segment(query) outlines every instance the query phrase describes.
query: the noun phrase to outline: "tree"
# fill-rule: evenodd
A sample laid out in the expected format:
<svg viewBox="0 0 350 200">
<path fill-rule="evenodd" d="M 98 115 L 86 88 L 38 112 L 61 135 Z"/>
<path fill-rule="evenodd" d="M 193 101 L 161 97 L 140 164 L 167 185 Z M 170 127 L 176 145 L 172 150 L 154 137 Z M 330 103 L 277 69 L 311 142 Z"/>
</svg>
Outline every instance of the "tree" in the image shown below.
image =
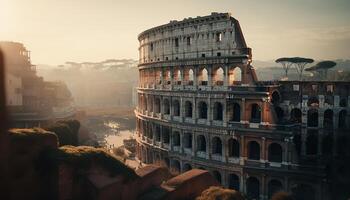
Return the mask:
<svg viewBox="0 0 350 200">
<path fill-rule="evenodd" d="M 291 62 L 295 65 L 297 72 L 299 76 L 299 80 L 302 80 L 303 71 L 304 71 L 306 65 L 314 62 L 314 60 L 310 58 L 296 57 L 292 57 L 294 58 L 289 58 L 290 62 Z"/>
<path fill-rule="evenodd" d="M 283 69 L 284 69 L 286 78 L 288 78 L 288 72 L 290 68 L 293 64 L 290 60 L 291 59 L 286 57 L 283 57 L 279 58 L 274 62 L 279 63 L 281 64 Z"/>
<path fill-rule="evenodd" d="M 335 67 L 337 63 L 336 62 L 327 60 L 328 61 L 322 61 L 318 63 L 314 66 L 310 67 L 304 70 L 307 71 L 312 72 L 314 71 L 319 73 L 322 79 L 326 79 L 327 77 L 328 71 L 329 69 Z"/>
</svg>

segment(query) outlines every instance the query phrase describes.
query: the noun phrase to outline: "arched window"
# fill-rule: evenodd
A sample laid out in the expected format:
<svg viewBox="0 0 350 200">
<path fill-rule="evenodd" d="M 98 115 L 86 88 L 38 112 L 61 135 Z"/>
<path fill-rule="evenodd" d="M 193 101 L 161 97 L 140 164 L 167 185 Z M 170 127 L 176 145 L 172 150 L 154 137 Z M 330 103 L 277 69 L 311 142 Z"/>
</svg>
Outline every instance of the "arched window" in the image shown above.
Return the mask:
<svg viewBox="0 0 350 200">
<path fill-rule="evenodd" d="M 340 100 L 339 105 L 341 107 L 347 107 L 347 100 L 348 99 L 344 98 Z"/>
<path fill-rule="evenodd" d="M 318 134 L 317 130 L 310 130 L 307 132 L 306 145 L 306 154 L 309 155 L 316 155 L 318 150 Z"/>
<path fill-rule="evenodd" d="M 192 108 L 192 102 L 188 101 L 186 101 L 185 104 L 185 117 L 192 118 L 192 111 L 193 113 Z"/>
<path fill-rule="evenodd" d="M 170 104 L 168 99 L 164 99 L 164 114 L 169 115 L 170 113 Z"/>
<path fill-rule="evenodd" d="M 247 194 L 248 199 L 256 199 L 256 200 L 260 199 L 260 184 L 258 179 L 254 177 L 249 177 L 246 182 Z"/>
<path fill-rule="evenodd" d="M 172 139 L 173 146 L 180 146 L 180 133 L 178 131 L 174 131 L 176 132 L 173 132 L 173 141 Z"/>
<path fill-rule="evenodd" d="M 208 85 L 208 72 L 204 67 L 203 69 L 199 71 L 199 80 L 198 78 L 199 82 L 199 85 Z"/>
<path fill-rule="evenodd" d="M 174 174 L 179 174 L 181 171 L 181 166 L 179 161 L 177 160 L 172 160 L 172 163 L 170 171 Z"/>
<path fill-rule="evenodd" d="M 194 73 L 192 69 L 190 69 L 188 73 L 188 85 L 193 85 L 194 79 Z"/>
<path fill-rule="evenodd" d="M 155 138 L 157 142 L 160 142 L 161 138 L 161 130 L 159 126 L 156 126 L 155 131 Z"/>
<path fill-rule="evenodd" d="M 282 162 L 282 149 L 281 145 L 276 143 L 273 143 L 269 145 L 268 152 L 268 160 L 271 162 L 278 162 L 278 163 Z"/>
<path fill-rule="evenodd" d="M 234 190 L 239 191 L 240 189 L 240 185 L 239 176 L 238 176 L 235 174 L 230 174 L 229 177 L 229 188 Z"/>
<path fill-rule="evenodd" d="M 201 103 L 200 101 L 198 107 L 199 117 L 201 119 L 207 119 L 207 104 L 205 102 L 201 101 Z"/>
<path fill-rule="evenodd" d="M 155 102 L 154 100 L 155 104 L 154 111 L 156 113 L 160 113 L 161 109 L 161 107 L 160 98 L 155 98 Z"/>
<path fill-rule="evenodd" d="M 242 73 L 240 68 L 238 67 L 234 67 L 236 68 L 231 68 L 229 71 L 229 85 L 239 85 L 241 81 L 241 75 Z"/>
<path fill-rule="evenodd" d="M 229 156 L 230 157 L 240 157 L 240 147 L 238 141 L 235 139 L 231 138 L 228 140 Z"/>
<path fill-rule="evenodd" d="M 278 105 L 280 103 L 281 97 L 280 99 L 280 94 L 276 91 L 274 91 L 271 96 L 271 103 L 275 105 Z"/>
<path fill-rule="evenodd" d="M 206 152 L 206 141 L 205 136 L 201 135 L 197 136 L 197 150 L 199 151 Z"/>
<path fill-rule="evenodd" d="M 180 104 L 178 100 L 174 100 L 173 103 L 173 115 L 176 116 L 180 116 Z"/>
<path fill-rule="evenodd" d="M 162 71 L 161 70 L 157 70 L 156 73 L 156 82 L 158 85 L 162 84 L 162 80 L 161 82 L 162 78 Z"/>
<path fill-rule="evenodd" d="M 277 119 L 277 121 L 276 119 L 277 123 L 279 123 L 283 122 L 284 113 L 281 107 L 277 106 L 274 107 Z"/>
<path fill-rule="evenodd" d="M 215 84 L 216 85 L 221 86 L 223 85 L 224 77 L 224 71 L 221 67 L 217 69 L 216 69 L 214 78 Z"/>
<path fill-rule="evenodd" d="M 148 99 L 148 104 L 147 108 L 148 106 L 148 111 L 153 112 L 154 108 L 153 107 L 153 99 L 154 98 L 150 97 Z"/>
<path fill-rule="evenodd" d="M 213 144 L 212 148 L 213 146 L 212 153 L 215 154 L 220 154 L 221 156 L 222 152 L 222 142 L 220 138 L 218 137 L 214 137 L 212 141 L 212 146 Z"/>
<path fill-rule="evenodd" d="M 240 122 L 240 118 L 241 112 L 240 105 L 237 103 L 229 103 L 228 106 L 228 113 L 229 121 Z"/>
<path fill-rule="evenodd" d="M 339 116 L 338 127 L 340 129 L 346 129 L 347 125 L 346 126 L 347 119 L 346 121 L 347 116 L 347 112 L 346 110 L 342 110 L 339 112 Z"/>
<path fill-rule="evenodd" d="M 294 123 L 301 123 L 301 121 L 302 117 L 301 119 L 302 114 L 301 110 L 297 108 L 295 108 L 291 110 L 291 114 L 290 114 L 291 116 L 290 121 Z"/>
<path fill-rule="evenodd" d="M 268 186 L 268 199 L 272 199 L 270 198 L 272 197 L 274 193 L 281 191 L 283 188 L 282 184 L 279 180 L 273 179 L 269 181 Z"/>
<path fill-rule="evenodd" d="M 255 141 L 250 141 L 248 144 L 248 159 L 255 160 L 260 160 L 260 147 L 259 143 L 258 143 Z"/>
<path fill-rule="evenodd" d="M 166 127 L 164 127 L 163 130 L 162 134 L 163 136 L 163 143 L 168 144 L 169 144 L 170 140 L 170 129 Z"/>
<path fill-rule="evenodd" d="M 165 71 L 165 76 L 166 84 L 169 84 L 167 85 L 171 84 L 171 77 L 170 70 L 169 69 Z"/>
<path fill-rule="evenodd" d="M 223 119 L 223 105 L 219 102 L 215 102 L 214 105 L 213 115 L 213 119 L 216 120 L 222 121 Z"/>
<path fill-rule="evenodd" d="M 308 100 L 307 104 L 308 106 L 317 107 L 319 106 L 319 101 L 317 97 L 310 97 Z"/>
<path fill-rule="evenodd" d="M 182 82 L 181 77 L 181 73 L 180 69 L 176 69 L 174 72 L 174 79 L 177 85 L 181 85 L 181 80 Z"/>
<path fill-rule="evenodd" d="M 325 129 L 332 129 L 333 127 L 333 111 L 331 109 L 327 109 L 324 113 L 324 118 L 323 125 Z"/>
<path fill-rule="evenodd" d="M 145 96 L 143 96 L 143 100 L 144 110 L 148 110 L 147 99 L 147 97 Z"/>
<path fill-rule="evenodd" d="M 259 105 L 257 104 L 252 104 L 251 107 L 251 122 L 256 123 L 260 123 L 261 121 L 261 109 Z"/>
<path fill-rule="evenodd" d="M 299 184 L 291 188 L 292 194 L 296 200 L 316 200 L 315 195 L 316 194 L 315 191 L 311 185 L 303 184 Z"/>
<path fill-rule="evenodd" d="M 192 167 L 189 163 L 185 163 L 183 166 L 183 172 L 184 172 L 188 171 L 192 169 Z"/>
<path fill-rule="evenodd" d="M 216 180 L 221 184 L 221 179 L 222 181 L 221 174 L 220 172 L 215 170 L 215 171 L 212 172 L 213 175 Z"/>
<path fill-rule="evenodd" d="M 184 133 L 183 141 L 184 147 L 185 148 L 192 148 L 192 133 L 189 133 L 188 132 Z"/>
<path fill-rule="evenodd" d="M 310 127 L 318 127 L 318 111 L 315 109 L 310 109 L 312 110 L 308 110 L 307 117 L 307 125 Z"/>
</svg>

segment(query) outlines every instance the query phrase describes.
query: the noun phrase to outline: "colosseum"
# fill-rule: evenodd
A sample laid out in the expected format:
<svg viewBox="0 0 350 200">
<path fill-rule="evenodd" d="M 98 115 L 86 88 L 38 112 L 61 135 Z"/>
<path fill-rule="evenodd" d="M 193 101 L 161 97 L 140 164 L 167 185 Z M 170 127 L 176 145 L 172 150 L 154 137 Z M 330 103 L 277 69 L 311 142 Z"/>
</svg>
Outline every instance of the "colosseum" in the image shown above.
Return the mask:
<svg viewBox="0 0 350 200">
<path fill-rule="evenodd" d="M 144 164 L 163 162 L 173 171 L 179 173 L 195 168 L 207 169 L 223 186 L 241 191 L 252 199 L 269 200 L 273 193 L 281 190 L 290 192 L 301 199 L 316 200 L 330 199 L 329 184 L 327 177 L 327 156 L 347 153 L 345 149 L 347 145 L 342 138 L 348 128 L 349 82 L 323 81 L 319 82 L 305 81 L 259 81 L 252 65 L 252 52 L 246 43 L 239 22 L 228 13 L 213 13 L 208 16 L 183 19 L 149 29 L 139 34 L 139 66 L 138 106 L 135 110 L 137 121 L 137 156 Z"/>
</svg>

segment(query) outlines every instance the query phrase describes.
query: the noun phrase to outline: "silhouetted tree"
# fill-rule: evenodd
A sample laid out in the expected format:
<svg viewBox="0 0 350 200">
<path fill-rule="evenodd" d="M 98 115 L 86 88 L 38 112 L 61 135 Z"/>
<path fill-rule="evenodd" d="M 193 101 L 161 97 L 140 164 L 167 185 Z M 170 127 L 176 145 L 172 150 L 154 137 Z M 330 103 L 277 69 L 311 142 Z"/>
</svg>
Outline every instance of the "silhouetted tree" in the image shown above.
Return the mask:
<svg viewBox="0 0 350 200">
<path fill-rule="evenodd" d="M 288 72 L 290 68 L 293 64 L 290 60 L 290 58 L 285 57 L 279 58 L 274 62 L 279 63 L 281 64 L 283 69 L 284 69 L 286 78 L 288 78 Z"/>
<path fill-rule="evenodd" d="M 303 71 L 304 71 L 306 65 L 314 62 L 314 60 L 310 58 L 296 57 L 292 57 L 294 58 L 289 58 L 290 62 L 291 62 L 295 65 L 297 72 L 299 76 L 299 80 L 302 80 Z"/>
<path fill-rule="evenodd" d="M 312 72 L 316 72 L 320 75 L 322 79 L 326 79 L 327 77 L 328 71 L 329 69 L 335 67 L 337 63 L 333 61 L 322 61 L 318 63 L 314 66 L 310 67 L 304 70 L 307 71 Z"/>
</svg>

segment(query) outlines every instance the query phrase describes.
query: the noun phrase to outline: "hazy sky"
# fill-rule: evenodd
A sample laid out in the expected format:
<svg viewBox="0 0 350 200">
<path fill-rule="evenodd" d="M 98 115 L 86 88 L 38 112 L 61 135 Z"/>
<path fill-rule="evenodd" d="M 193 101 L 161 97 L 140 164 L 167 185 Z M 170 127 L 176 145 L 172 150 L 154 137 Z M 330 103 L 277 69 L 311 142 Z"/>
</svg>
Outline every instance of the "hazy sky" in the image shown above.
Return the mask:
<svg viewBox="0 0 350 200">
<path fill-rule="evenodd" d="M 166 23 L 173 19 L 181 20 L 186 17 L 193 17 L 207 15 L 213 12 L 229 12 L 240 21 L 248 46 L 253 49 L 253 59 L 264 60 L 274 59 L 281 56 L 303 56 L 322 59 L 350 58 L 350 0 L 156 0 L 152 1 L 120 0 L 0 0 L 0 40 L 21 41 L 32 53 L 32 60 L 34 64 L 62 64 L 66 61 L 99 61 L 110 58 L 130 58 L 137 59 L 138 53 L 138 46 L 137 35 L 144 30 L 159 25 Z"/>
</svg>

